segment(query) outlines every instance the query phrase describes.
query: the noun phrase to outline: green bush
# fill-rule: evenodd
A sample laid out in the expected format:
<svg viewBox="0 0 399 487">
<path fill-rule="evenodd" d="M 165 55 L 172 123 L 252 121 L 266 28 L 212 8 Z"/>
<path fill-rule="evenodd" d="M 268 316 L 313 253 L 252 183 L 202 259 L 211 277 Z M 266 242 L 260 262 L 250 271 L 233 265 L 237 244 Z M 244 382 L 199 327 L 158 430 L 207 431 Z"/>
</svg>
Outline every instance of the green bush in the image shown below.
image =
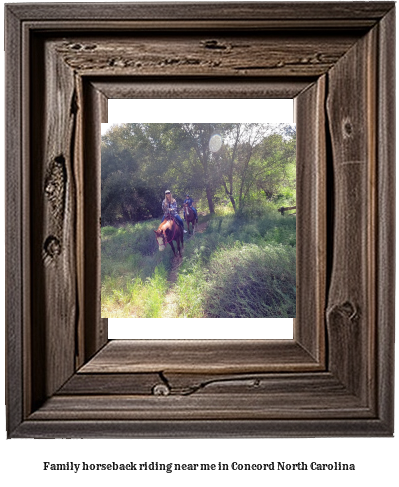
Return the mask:
<svg viewBox="0 0 399 487">
<path fill-rule="evenodd" d="M 268 212 L 263 218 L 249 219 L 242 216 L 215 217 L 210 221 L 206 233 L 198 234 L 186 244 L 185 257 L 179 273 L 176 289 L 179 296 L 179 308 L 182 316 L 189 317 L 294 317 L 296 302 L 296 266 L 295 257 L 296 225 L 295 218 L 286 219 L 277 213 Z"/>
<path fill-rule="evenodd" d="M 115 235 L 117 232 L 117 228 L 110 226 L 106 226 L 101 228 L 101 236 L 103 237 L 112 236 L 110 235 Z"/>
<path fill-rule="evenodd" d="M 101 233 L 101 278 L 102 282 L 101 299 L 101 312 L 103 317 L 159 317 L 167 285 L 167 277 L 172 265 L 172 252 L 169 247 L 163 252 L 159 251 L 153 230 L 159 227 L 160 220 L 154 219 L 134 225 L 129 224 L 118 228 L 112 227 L 103 227 Z"/>
<path fill-rule="evenodd" d="M 261 217 L 251 218 L 245 215 L 205 216 L 208 223 L 205 233 L 196 233 L 193 238 L 185 238 L 183 259 L 178 269 L 177 281 L 173 288 L 167 279 L 172 266 L 173 253 L 169 247 L 163 252 L 159 252 L 153 231 L 160 224 L 158 219 L 118 228 L 108 227 L 102 228 L 102 316 L 115 317 L 161 317 L 166 293 L 171 289 L 175 292 L 179 317 L 295 317 L 295 273 L 296 219 L 283 217 L 274 209 L 269 208 Z"/>
<path fill-rule="evenodd" d="M 203 287 L 203 300 L 207 316 L 214 317 L 257 317 L 295 317 L 296 294 L 295 271 L 295 250 L 279 245 L 267 245 L 262 247 L 252 244 L 242 244 L 238 243 L 231 248 L 227 249 L 221 249 L 214 254 L 209 264 L 205 279 L 206 283 Z"/>
</svg>

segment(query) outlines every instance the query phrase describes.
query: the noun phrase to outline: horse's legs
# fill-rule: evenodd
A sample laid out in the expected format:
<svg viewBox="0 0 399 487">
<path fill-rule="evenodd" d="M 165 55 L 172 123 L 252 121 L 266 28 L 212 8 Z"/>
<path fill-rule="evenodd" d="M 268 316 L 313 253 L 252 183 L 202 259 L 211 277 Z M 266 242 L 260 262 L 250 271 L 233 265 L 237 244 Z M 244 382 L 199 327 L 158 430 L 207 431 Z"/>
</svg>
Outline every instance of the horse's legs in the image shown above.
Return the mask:
<svg viewBox="0 0 399 487">
<path fill-rule="evenodd" d="M 176 241 L 177 245 L 177 250 L 180 257 L 182 256 L 180 244 L 181 242 L 182 248 L 184 247 L 183 240 L 183 232 L 181 232 L 179 236 L 178 234 Z"/>
<path fill-rule="evenodd" d="M 175 249 L 173 244 L 173 240 L 169 242 L 171 247 L 174 254 L 175 257 L 176 255 Z"/>
</svg>

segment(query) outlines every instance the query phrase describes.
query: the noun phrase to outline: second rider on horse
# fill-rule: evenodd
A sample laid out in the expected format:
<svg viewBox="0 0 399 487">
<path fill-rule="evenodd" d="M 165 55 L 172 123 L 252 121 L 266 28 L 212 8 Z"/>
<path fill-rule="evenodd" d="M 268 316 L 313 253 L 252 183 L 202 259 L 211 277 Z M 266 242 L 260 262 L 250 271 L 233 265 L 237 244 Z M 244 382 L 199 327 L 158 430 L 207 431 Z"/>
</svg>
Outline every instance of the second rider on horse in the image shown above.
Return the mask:
<svg viewBox="0 0 399 487">
<path fill-rule="evenodd" d="M 183 229 L 184 233 L 188 233 L 187 232 L 184 228 L 184 224 L 182 219 L 181 218 L 178 214 L 177 208 L 177 204 L 176 200 L 172 198 L 171 192 L 167 189 L 165 192 L 165 198 L 162 203 L 162 209 L 164 213 L 163 217 L 161 222 L 163 222 L 168 215 L 171 215 L 180 226 Z"/>
<path fill-rule="evenodd" d="M 187 204 L 193 211 L 195 216 L 196 222 L 197 224 L 198 222 L 198 216 L 196 208 L 194 208 L 193 204 L 193 200 L 187 193 L 186 198 L 184 201 L 184 204 Z"/>
</svg>

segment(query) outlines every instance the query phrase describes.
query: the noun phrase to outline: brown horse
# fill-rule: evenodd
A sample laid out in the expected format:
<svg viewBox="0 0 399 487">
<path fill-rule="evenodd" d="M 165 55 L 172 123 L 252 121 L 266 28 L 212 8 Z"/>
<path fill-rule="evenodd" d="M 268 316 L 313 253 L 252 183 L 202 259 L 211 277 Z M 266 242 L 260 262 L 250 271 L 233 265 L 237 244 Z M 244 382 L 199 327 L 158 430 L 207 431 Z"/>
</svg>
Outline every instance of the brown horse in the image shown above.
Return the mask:
<svg viewBox="0 0 399 487">
<path fill-rule="evenodd" d="M 176 256 L 175 247 L 174 249 L 173 240 L 175 240 L 177 244 L 177 250 L 180 256 L 181 256 L 180 242 L 183 249 L 184 248 L 183 237 L 184 234 L 182 229 L 174 220 L 172 216 L 168 215 L 155 232 L 160 251 L 163 251 L 168 243 L 169 243 L 173 251 L 175 258 Z"/>
<path fill-rule="evenodd" d="M 191 207 L 186 203 L 183 204 L 184 213 L 184 217 L 187 224 L 187 226 L 189 234 L 190 234 L 190 227 L 189 225 L 191 222 L 192 226 L 192 232 L 194 235 L 195 229 L 195 223 L 196 221 L 195 214 Z"/>
</svg>

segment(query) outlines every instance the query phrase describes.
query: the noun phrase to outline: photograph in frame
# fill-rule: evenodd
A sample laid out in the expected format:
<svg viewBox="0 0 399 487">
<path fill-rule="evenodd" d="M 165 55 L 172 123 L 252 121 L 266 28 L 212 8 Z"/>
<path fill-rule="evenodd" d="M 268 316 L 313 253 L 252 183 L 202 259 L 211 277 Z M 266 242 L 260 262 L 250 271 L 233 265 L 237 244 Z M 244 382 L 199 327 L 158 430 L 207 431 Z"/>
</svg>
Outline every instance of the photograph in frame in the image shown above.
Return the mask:
<svg viewBox="0 0 399 487">
<path fill-rule="evenodd" d="M 292 338 L 293 319 L 277 317 L 289 316 L 283 304 L 284 298 L 278 285 L 274 293 L 265 298 L 268 276 L 259 271 L 260 256 L 267 241 L 273 251 L 289 246 L 291 253 L 291 281 L 284 283 L 291 294 L 291 317 L 295 316 L 295 207 L 295 148 L 296 128 L 293 122 L 293 100 L 152 100 L 109 100 L 107 124 L 102 124 L 102 174 L 102 317 L 108 317 L 108 338 L 281 338 Z M 188 231 L 183 206 L 187 194 L 176 196 L 178 212 L 184 222 L 184 240 L 186 247 L 181 249 L 182 255 L 174 256 L 170 247 L 160 255 L 153 234 L 161 222 L 163 193 L 166 186 L 180 193 L 187 187 L 194 188 L 194 200 L 200 199 L 198 208 L 200 224 Z M 209 112 L 228 120 L 240 112 L 245 121 L 240 124 L 214 123 L 181 124 L 172 123 L 188 113 L 195 113 L 198 120 L 209 120 Z M 192 143 L 198 144 L 209 160 L 204 160 L 211 175 L 213 198 L 208 202 L 203 167 Z M 215 275 L 209 283 L 207 295 L 218 305 L 212 314 L 203 311 L 204 276 L 217 266 Z M 220 296 L 220 271 L 230 288 Z M 133 112 L 135 120 L 149 120 L 153 123 L 126 123 Z M 208 137 L 205 147 L 201 147 L 202 140 L 194 138 L 202 132 Z M 216 327 L 204 316 L 221 318 Z M 210 143 L 214 140 L 222 143 L 213 153 Z M 268 262 L 267 267 L 274 276 L 279 273 Z M 216 258 L 218 246 L 224 248 L 220 258 Z M 190 140 L 190 127 L 197 131 Z M 177 317 L 189 319 L 184 325 Z M 169 123 L 155 123 L 169 118 Z M 161 215 L 154 219 L 150 212 Z M 162 325 L 154 318 L 163 318 Z M 137 160 L 143 161 L 141 171 Z M 256 121 L 269 120 L 269 124 Z"/>
</svg>

